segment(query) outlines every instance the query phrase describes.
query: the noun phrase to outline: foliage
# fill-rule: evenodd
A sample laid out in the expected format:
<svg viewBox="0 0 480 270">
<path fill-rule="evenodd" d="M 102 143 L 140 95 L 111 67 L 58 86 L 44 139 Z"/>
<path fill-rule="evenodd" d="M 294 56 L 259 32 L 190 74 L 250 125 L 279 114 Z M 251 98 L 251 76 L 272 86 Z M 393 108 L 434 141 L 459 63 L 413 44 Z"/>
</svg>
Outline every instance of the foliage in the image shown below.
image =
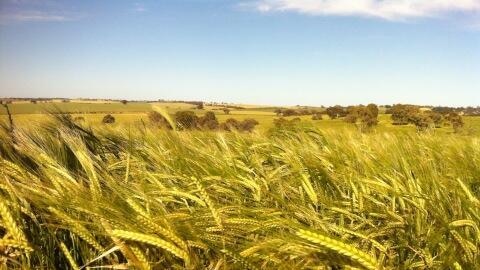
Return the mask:
<svg viewBox="0 0 480 270">
<path fill-rule="evenodd" d="M 16 130 L 14 144 L 7 134 L 0 132 L 0 177 L 2 181 L 0 188 L 0 264 L 3 269 L 74 269 L 82 268 L 195 269 L 478 269 L 480 265 L 480 187 L 479 176 L 480 150 L 478 138 L 465 136 L 396 133 L 366 134 L 347 132 L 323 133 L 317 129 L 288 131 L 267 136 L 257 133 L 247 135 L 242 133 L 180 132 L 146 128 L 128 130 L 117 127 L 97 129 L 96 133 L 59 116 L 58 122 L 35 130 Z"/>
<path fill-rule="evenodd" d="M 210 130 L 214 130 L 218 128 L 219 127 L 219 123 L 217 118 L 216 117 L 215 113 L 211 111 L 207 111 L 204 116 L 199 118 L 198 123 L 201 128 Z"/>
<path fill-rule="evenodd" d="M 148 113 L 148 118 L 150 122 L 154 125 L 159 127 L 162 128 L 172 129 L 172 127 L 167 119 L 160 113 L 156 111 L 152 111 Z"/>
<path fill-rule="evenodd" d="M 196 115 L 193 111 L 180 111 L 176 112 L 174 117 L 178 128 L 181 129 L 193 129 L 197 128 L 198 117 Z"/>
<path fill-rule="evenodd" d="M 412 122 L 415 115 L 419 114 L 420 112 L 419 108 L 417 106 L 400 104 L 394 104 L 389 110 L 394 125 L 405 125 Z"/>
<path fill-rule="evenodd" d="M 448 114 L 448 119 L 452 125 L 453 128 L 455 133 L 458 133 L 464 125 L 463 119 L 462 118 L 458 113 L 452 112 Z"/>
<path fill-rule="evenodd" d="M 104 116 L 102 120 L 102 123 L 106 124 L 110 124 L 115 123 L 115 118 L 110 114 L 108 114 Z"/>
<path fill-rule="evenodd" d="M 331 119 L 335 119 L 340 117 L 344 117 L 347 115 L 347 111 L 341 106 L 339 105 L 335 105 L 337 106 L 329 107 L 326 109 L 326 113 Z"/>
</svg>

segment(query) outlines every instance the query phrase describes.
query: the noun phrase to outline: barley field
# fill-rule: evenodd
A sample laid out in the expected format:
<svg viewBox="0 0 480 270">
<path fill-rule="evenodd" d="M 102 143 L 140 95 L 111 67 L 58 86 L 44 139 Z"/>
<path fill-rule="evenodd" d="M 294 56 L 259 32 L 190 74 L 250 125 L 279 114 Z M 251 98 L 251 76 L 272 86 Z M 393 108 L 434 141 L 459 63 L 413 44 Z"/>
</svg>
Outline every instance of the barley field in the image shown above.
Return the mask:
<svg viewBox="0 0 480 270">
<path fill-rule="evenodd" d="M 364 134 L 348 128 L 327 130 L 311 125 L 301 126 L 294 130 L 273 130 L 251 133 L 160 130 L 147 126 L 133 128 L 120 125 L 93 128 L 72 122 L 69 118 L 59 115 L 35 128 L 20 127 L 11 132 L 5 127 L 1 134 L 0 157 L 0 269 L 13 269 L 475 269 L 480 267 L 479 247 L 480 239 L 480 137 L 445 133 L 386 132 L 381 131 Z"/>
</svg>

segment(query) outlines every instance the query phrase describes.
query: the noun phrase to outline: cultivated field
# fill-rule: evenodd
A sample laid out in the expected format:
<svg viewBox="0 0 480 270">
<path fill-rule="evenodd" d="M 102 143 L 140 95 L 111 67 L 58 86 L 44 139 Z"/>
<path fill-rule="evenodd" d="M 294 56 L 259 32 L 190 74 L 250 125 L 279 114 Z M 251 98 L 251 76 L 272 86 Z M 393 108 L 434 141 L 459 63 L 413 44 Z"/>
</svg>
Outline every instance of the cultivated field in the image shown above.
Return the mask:
<svg viewBox="0 0 480 270">
<path fill-rule="evenodd" d="M 464 117 L 465 126 L 457 133 L 449 126 L 418 132 L 413 125 L 393 126 L 389 115 L 379 114 L 377 126 L 367 132 L 360 132 L 357 126 L 338 119 L 311 120 L 311 116 L 301 116 L 298 124 L 283 128 L 273 125 L 274 108 L 245 107 L 231 110 L 228 115 L 214 106 L 193 110 L 192 104 L 166 103 L 137 103 L 84 104 L 60 102 L 61 110 L 86 118 L 79 123 L 64 115 L 44 115 L 37 105 L 53 111 L 53 104 L 10 104 L 15 126 L 12 130 L 4 114 L 0 150 L 0 266 L 4 269 L 83 269 L 87 268 L 128 269 L 476 269 L 480 267 L 479 249 L 480 245 L 480 117 Z M 213 110 L 219 120 L 255 118 L 260 124 L 251 132 L 239 132 L 163 129 L 151 123 L 148 112 L 161 107 L 170 114 L 187 109 L 201 115 Z M 114 124 L 101 124 L 106 112 L 117 118 Z"/>
</svg>

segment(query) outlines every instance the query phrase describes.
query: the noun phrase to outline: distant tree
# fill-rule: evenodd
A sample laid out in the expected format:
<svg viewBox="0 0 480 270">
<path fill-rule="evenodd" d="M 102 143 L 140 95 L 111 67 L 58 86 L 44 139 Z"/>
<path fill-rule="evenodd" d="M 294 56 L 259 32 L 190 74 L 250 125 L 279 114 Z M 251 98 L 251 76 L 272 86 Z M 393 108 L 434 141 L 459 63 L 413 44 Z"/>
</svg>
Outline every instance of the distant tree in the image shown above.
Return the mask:
<svg viewBox="0 0 480 270">
<path fill-rule="evenodd" d="M 291 109 L 287 109 L 282 111 L 282 115 L 285 117 L 297 115 L 297 112 L 295 110 Z"/>
<path fill-rule="evenodd" d="M 67 99 L 62 99 L 62 102 L 64 103 L 68 103 L 71 101 Z"/>
<path fill-rule="evenodd" d="M 443 115 L 440 113 L 431 111 L 428 115 L 432 121 L 436 129 L 437 128 L 441 128 L 443 123 L 444 119 Z"/>
<path fill-rule="evenodd" d="M 274 113 L 278 116 L 282 115 L 283 111 L 282 109 L 278 108 L 274 110 Z"/>
<path fill-rule="evenodd" d="M 377 105 L 372 103 L 366 106 L 366 109 L 368 112 L 372 117 L 377 118 L 379 113 L 379 110 Z"/>
<path fill-rule="evenodd" d="M 105 115 L 102 121 L 102 123 L 107 124 L 111 124 L 115 122 L 115 118 L 112 115 L 108 114 L 106 115 Z"/>
<path fill-rule="evenodd" d="M 433 112 L 438 113 L 444 115 L 448 114 L 452 112 L 454 112 L 455 109 L 450 107 L 446 107 L 439 106 L 435 107 L 434 107 L 430 110 Z"/>
<path fill-rule="evenodd" d="M 37 104 L 37 100 L 32 99 L 32 100 L 29 101 L 33 104 Z"/>
<path fill-rule="evenodd" d="M 223 110 L 224 114 L 229 115 L 231 110 L 227 108 L 223 108 Z"/>
<path fill-rule="evenodd" d="M 163 115 L 156 111 L 152 111 L 148 113 L 148 117 L 150 122 L 155 125 L 162 128 L 172 129 L 172 127 L 165 117 Z"/>
<path fill-rule="evenodd" d="M 458 133 L 464 125 L 464 122 L 462 118 L 459 114 L 455 112 L 451 112 L 448 116 L 448 119 L 452 125 L 453 128 L 455 133 Z"/>
<path fill-rule="evenodd" d="M 394 104 L 390 110 L 391 116 L 392 122 L 393 120 L 393 125 L 405 125 L 409 123 L 411 123 L 415 124 L 414 121 L 419 119 L 414 118 L 420 113 L 420 112 L 419 108 L 415 106 L 410 105 L 398 104 Z"/>
<path fill-rule="evenodd" d="M 251 132 L 255 127 L 255 126 L 259 124 L 260 123 L 256 120 L 251 118 L 246 118 L 248 119 L 244 119 L 241 123 L 240 121 L 238 129 L 241 131 Z"/>
<path fill-rule="evenodd" d="M 348 106 L 346 109 L 347 114 L 346 115 L 344 119 L 345 122 L 355 124 L 360 116 L 360 112 L 365 108 L 362 106 Z"/>
<path fill-rule="evenodd" d="M 433 126 L 433 122 L 431 118 L 427 115 L 423 113 L 418 113 L 416 114 L 411 116 L 409 121 L 414 124 L 418 131 L 424 131 Z"/>
<path fill-rule="evenodd" d="M 125 105 L 129 102 L 126 100 L 121 100 L 121 102 L 124 106 Z"/>
<path fill-rule="evenodd" d="M 228 118 L 225 122 L 220 125 L 220 128 L 226 131 L 238 130 L 239 126 L 239 121 L 233 118 Z"/>
<path fill-rule="evenodd" d="M 177 126 L 181 129 L 193 129 L 197 128 L 197 124 L 198 118 L 193 111 L 179 111 L 175 113 L 175 120 L 177 124 Z"/>
<path fill-rule="evenodd" d="M 346 111 L 342 106 L 338 105 L 332 107 L 328 107 L 326 110 L 326 114 L 332 119 L 336 119 L 337 118 L 346 116 L 347 112 Z"/>
<path fill-rule="evenodd" d="M 203 102 L 199 102 L 197 105 L 196 109 L 202 110 L 203 108 L 204 110 L 204 103 Z"/>
<path fill-rule="evenodd" d="M 198 124 L 204 129 L 208 129 L 213 130 L 218 128 L 219 127 L 219 123 L 214 112 L 210 111 L 207 111 L 204 116 L 199 118 L 198 120 Z"/>
</svg>

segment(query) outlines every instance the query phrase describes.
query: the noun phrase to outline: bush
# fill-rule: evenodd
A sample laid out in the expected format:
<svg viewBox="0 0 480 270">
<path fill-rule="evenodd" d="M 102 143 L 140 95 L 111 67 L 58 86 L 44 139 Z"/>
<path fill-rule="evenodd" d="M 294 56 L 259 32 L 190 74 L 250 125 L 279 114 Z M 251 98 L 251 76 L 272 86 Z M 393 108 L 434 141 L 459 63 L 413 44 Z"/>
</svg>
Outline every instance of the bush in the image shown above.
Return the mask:
<svg viewBox="0 0 480 270">
<path fill-rule="evenodd" d="M 197 117 L 193 111 L 179 111 L 175 113 L 175 120 L 177 125 L 179 129 L 186 129 L 188 130 L 197 128 L 198 117 Z"/>
<path fill-rule="evenodd" d="M 121 100 L 121 102 L 124 106 L 125 105 L 129 102 L 126 100 Z"/>
<path fill-rule="evenodd" d="M 238 129 L 241 131 L 250 132 L 255 128 L 255 126 L 259 124 L 260 123 L 256 120 L 251 118 L 248 118 L 239 123 Z"/>
<path fill-rule="evenodd" d="M 163 115 L 156 111 L 152 111 L 148 113 L 148 115 L 149 121 L 153 124 L 159 127 L 165 128 L 172 129 L 171 125 Z"/>
<path fill-rule="evenodd" d="M 106 124 L 110 124 L 115 123 L 115 118 L 110 114 L 106 114 L 108 115 L 105 115 L 102 121 L 102 123 Z"/>
<path fill-rule="evenodd" d="M 452 125 L 453 128 L 455 133 L 458 133 L 464 125 L 463 119 L 462 118 L 459 114 L 455 112 L 450 112 L 448 116 L 448 119 Z"/>
<path fill-rule="evenodd" d="M 211 111 L 207 111 L 204 116 L 198 119 L 198 122 L 201 128 L 206 129 L 213 130 L 218 128 L 219 126 L 218 120 L 217 119 L 215 113 Z"/>
</svg>

